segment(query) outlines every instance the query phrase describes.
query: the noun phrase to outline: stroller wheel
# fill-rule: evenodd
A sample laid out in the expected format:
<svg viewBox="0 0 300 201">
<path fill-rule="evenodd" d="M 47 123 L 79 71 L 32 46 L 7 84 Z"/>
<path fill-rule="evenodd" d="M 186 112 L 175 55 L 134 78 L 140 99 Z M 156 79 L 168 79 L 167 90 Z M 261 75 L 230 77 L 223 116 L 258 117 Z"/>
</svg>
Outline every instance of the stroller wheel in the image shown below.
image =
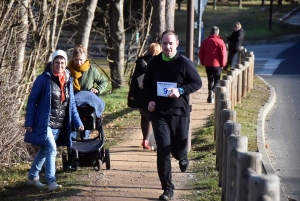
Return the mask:
<svg viewBox="0 0 300 201">
<path fill-rule="evenodd" d="M 109 170 L 110 168 L 110 154 L 109 149 L 106 149 L 105 152 L 105 157 L 106 169 Z"/>
<path fill-rule="evenodd" d="M 100 171 L 101 169 L 101 163 L 99 159 L 98 159 L 94 161 L 93 166 L 94 170 L 96 171 Z"/>
<path fill-rule="evenodd" d="M 78 171 L 79 167 L 79 160 L 74 158 L 72 163 L 72 167 L 74 171 Z"/>
<path fill-rule="evenodd" d="M 79 163 L 78 159 L 76 159 L 75 164 L 75 170 L 76 172 L 79 168 Z"/>
<path fill-rule="evenodd" d="M 67 169 L 67 157 L 65 152 L 63 152 L 62 155 L 62 161 L 63 171 L 66 171 Z"/>
</svg>

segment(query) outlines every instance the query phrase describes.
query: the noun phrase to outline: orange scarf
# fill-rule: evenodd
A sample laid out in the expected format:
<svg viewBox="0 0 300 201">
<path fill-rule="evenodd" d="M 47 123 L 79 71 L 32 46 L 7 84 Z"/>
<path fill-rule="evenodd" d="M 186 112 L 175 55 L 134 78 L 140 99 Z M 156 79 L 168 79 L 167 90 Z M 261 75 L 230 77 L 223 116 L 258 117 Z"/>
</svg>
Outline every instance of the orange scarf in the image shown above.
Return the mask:
<svg viewBox="0 0 300 201">
<path fill-rule="evenodd" d="M 88 70 L 90 66 L 89 60 L 86 60 L 86 61 L 83 65 L 79 66 L 75 66 L 73 60 L 72 60 L 68 63 L 68 67 L 70 71 L 73 78 L 74 78 L 73 83 L 74 89 L 75 91 L 79 91 L 80 89 L 80 85 L 78 80 L 82 75 L 82 73 Z"/>
<path fill-rule="evenodd" d="M 60 87 L 61 91 L 61 103 L 63 103 L 65 99 L 65 97 L 64 86 L 66 82 L 66 78 L 65 73 L 58 75 L 57 73 L 53 72 L 53 74 L 59 78 Z"/>
</svg>

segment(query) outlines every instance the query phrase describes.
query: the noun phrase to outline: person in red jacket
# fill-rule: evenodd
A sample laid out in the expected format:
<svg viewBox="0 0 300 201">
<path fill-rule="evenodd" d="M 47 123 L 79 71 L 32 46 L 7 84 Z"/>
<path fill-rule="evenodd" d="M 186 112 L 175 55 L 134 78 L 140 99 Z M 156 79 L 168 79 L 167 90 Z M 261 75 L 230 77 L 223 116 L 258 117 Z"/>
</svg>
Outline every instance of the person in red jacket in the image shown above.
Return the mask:
<svg viewBox="0 0 300 201">
<path fill-rule="evenodd" d="M 214 103 L 214 89 L 219 83 L 220 77 L 222 72 L 222 68 L 226 65 L 227 59 L 227 49 L 225 44 L 221 37 L 219 35 L 219 28 L 215 26 L 211 28 L 211 35 L 206 39 L 202 41 L 199 52 L 199 58 L 202 65 L 205 66 L 208 82 L 208 90 L 209 94 L 207 100 L 208 103 Z"/>
</svg>

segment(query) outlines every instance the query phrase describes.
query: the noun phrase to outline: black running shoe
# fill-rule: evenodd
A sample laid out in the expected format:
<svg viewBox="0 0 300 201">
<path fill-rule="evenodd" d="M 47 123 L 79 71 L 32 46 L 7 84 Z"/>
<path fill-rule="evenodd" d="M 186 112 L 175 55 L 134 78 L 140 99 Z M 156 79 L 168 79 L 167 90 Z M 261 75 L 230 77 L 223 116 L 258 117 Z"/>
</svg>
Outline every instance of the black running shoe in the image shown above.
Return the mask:
<svg viewBox="0 0 300 201">
<path fill-rule="evenodd" d="M 187 156 L 185 159 L 179 161 L 179 165 L 181 172 L 186 172 L 187 169 L 189 165 L 189 161 Z"/>
<path fill-rule="evenodd" d="M 163 200 L 168 201 L 169 200 L 173 200 L 174 193 L 172 188 L 166 188 L 168 189 L 164 190 L 163 194 L 159 196 L 159 200 Z"/>
</svg>

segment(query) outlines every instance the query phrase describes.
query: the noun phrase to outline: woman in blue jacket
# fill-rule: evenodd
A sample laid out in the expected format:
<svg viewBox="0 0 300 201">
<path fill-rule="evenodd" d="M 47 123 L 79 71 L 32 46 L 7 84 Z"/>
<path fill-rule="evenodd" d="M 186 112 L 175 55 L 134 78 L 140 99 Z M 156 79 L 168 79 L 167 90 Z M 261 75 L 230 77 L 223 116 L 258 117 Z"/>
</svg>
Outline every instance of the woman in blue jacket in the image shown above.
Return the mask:
<svg viewBox="0 0 300 201">
<path fill-rule="evenodd" d="M 39 181 L 39 173 L 45 161 L 46 171 L 46 178 L 48 185 L 48 190 L 53 191 L 63 187 L 56 183 L 55 171 L 56 173 L 55 162 L 57 151 L 56 146 L 59 145 L 71 147 L 72 143 L 71 137 L 72 129 L 72 124 L 79 130 L 84 130 L 84 127 L 80 119 L 74 100 L 74 94 L 73 90 L 72 79 L 68 70 L 66 70 L 67 62 L 67 56 L 65 52 L 61 50 L 57 50 L 52 55 L 52 61 L 47 65 L 45 70 L 42 74 L 38 76 L 33 84 L 31 92 L 28 98 L 25 120 L 25 127 L 26 131 L 25 136 L 25 142 L 31 143 L 33 145 L 40 146 L 40 149 L 36 155 L 29 172 L 27 183 L 30 186 L 34 186 L 38 188 L 43 188 L 47 186 Z"/>
</svg>

